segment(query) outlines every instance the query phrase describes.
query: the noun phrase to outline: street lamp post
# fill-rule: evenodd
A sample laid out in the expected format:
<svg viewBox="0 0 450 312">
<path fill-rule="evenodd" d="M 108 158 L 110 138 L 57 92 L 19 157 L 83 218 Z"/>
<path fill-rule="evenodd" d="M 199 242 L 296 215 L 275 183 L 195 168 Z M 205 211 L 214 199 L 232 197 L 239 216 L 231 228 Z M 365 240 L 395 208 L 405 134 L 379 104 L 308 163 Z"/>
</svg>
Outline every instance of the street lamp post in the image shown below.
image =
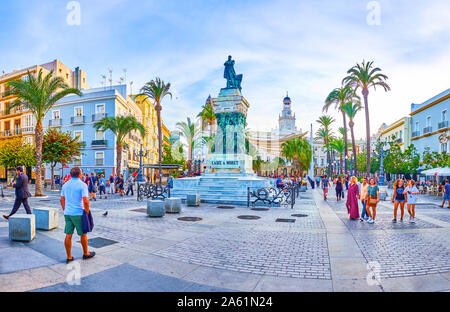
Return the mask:
<svg viewBox="0 0 450 312">
<path fill-rule="evenodd" d="M 140 150 L 138 154 L 138 155 L 135 154 L 136 156 L 139 156 L 139 170 L 137 178 L 138 183 L 143 182 L 143 176 L 142 171 L 143 173 L 143 167 L 142 158 L 148 156 L 148 150 L 147 148 L 144 154 L 143 147 L 143 143 L 141 139 L 140 144 Z"/>
</svg>

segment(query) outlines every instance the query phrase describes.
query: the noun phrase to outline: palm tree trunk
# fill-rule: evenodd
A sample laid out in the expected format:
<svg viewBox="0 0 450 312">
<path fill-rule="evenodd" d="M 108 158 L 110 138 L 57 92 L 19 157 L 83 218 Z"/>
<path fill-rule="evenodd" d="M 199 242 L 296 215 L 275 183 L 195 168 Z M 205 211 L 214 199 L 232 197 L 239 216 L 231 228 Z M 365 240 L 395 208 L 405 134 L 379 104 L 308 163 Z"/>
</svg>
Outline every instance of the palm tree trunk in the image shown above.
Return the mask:
<svg viewBox="0 0 450 312">
<path fill-rule="evenodd" d="M 159 153 L 158 157 L 159 171 L 159 183 L 161 186 L 162 180 L 162 167 L 161 163 L 162 159 L 162 132 L 161 117 L 160 112 L 162 108 L 160 104 L 158 102 L 155 108 L 157 114 L 158 130 L 158 149 Z"/>
<path fill-rule="evenodd" d="M 42 154 L 43 134 L 42 121 L 38 120 L 36 124 L 35 133 L 36 158 L 36 171 L 35 192 L 35 196 L 43 196 L 42 187 L 42 182 L 41 178 L 42 170 Z"/>
<path fill-rule="evenodd" d="M 54 169 L 56 165 L 56 164 L 57 163 L 51 165 L 51 190 L 54 190 L 55 189 L 54 184 Z"/>
<path fill-rule="evenodd" d="M 348 147 L 347 132 L 346 115 L 344 111 L 342 111 L 343 119 L 344 128 L 344 132 L 345 150 L 345 158 L 344 156 L 345 161 L 344 165 L 345 167 L 345 171 L 346 173 L 348 169 L 347 166 L 347 161 L 346 161 L 348 153 Z"/>
<path fill-rule="evenodd" d="M 123 148 L 122 143 L 120 143 L 118 142 L 116 146 L 116 151 L 117 155 L 116 162 L 116 174 L 119 176 L 121 172 L 121 168 L 122 158 Z"/>
<path fill-rule="evenodd" d="M 366 142 L 367 150 L 366 148 L 367 156 L 367 165 L 366 170 L 368 176 L 370 173 L 370 157 L 371 159 L 370 150 L 370 121 L 369 117 L 368 100 L 368 96 L 369 92 L 367 88 L 366 88 L 362 90 L 362 92 L 364 99 L 365 116 L 366 120 Z"/>
<path fill-rule="evenodd" d="M 342 154 L 340 154 L 340 168 L 339 173 L 342 174 L 342 170 L 343 168 L 342 164 L 343 160 Z"/>
<path fill-rule="evenodd" d="M 354 133 L 353 128 L 354 124 L 352 120 L 350 120 L 349 127 L 350 127 L 352 143 L 353 155 L 353 162 L 354 174 L 352 175 L 356 175 L 357 169 L 356 153 L 356 149 Z"/>
</svg>

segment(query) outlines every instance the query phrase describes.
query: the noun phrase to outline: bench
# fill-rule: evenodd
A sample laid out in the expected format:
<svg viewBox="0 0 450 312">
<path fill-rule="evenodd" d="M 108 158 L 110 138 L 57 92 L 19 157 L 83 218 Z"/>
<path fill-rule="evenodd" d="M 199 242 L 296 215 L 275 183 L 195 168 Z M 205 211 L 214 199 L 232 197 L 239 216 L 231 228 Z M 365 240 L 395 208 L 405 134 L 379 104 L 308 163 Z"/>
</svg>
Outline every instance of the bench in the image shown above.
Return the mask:
<svg viewBox="0 0 450 312">
<path fill-rule="evenodd" d="M 187 206 L 199 206 L 200 204 L 200 194 L 196 193 L 198 194 L 188 194 L 186 198 L 186 202 Z"/>
<path fill-rule="evenodd" d="M 161 200 L 148 200 L 147 203 L 147 215 L 150 217 L 163 217 L 165 214 L 165 202 Z"/>
<path fill-rule="evenodd" d="M 54 208 L 33 208 L 33 213 L 35 216 L 36 225 L 36 229 L 49 230 L 51 230 L 58 227 L 59 225 L 59 213 L 58 209 Z"/>
<path fill-rule="evenodd" d="M 165 198 L 164 203 L 165 201 L 165 212 L 168 213 L 180 213 L 181 211 L 181 198 Z"/>
<path fill-rule="evenodd" d="M 35 236 L 35 215 L 31 214 L 15 214 L 9 218 L 9 239 L 15 241 L 23 241 L 28 242 L 33 240 Z"/>
</svg>

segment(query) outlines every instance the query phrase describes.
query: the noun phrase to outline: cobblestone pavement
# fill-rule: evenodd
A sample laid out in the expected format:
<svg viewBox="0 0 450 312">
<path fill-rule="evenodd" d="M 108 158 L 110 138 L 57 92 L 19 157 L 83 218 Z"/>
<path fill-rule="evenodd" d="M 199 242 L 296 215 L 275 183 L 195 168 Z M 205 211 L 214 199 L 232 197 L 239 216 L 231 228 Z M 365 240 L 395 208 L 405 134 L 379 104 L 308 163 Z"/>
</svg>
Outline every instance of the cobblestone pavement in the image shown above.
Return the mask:
<svg viewBox="0 0 450 312">
<path fill-rule="evenodd" d="M 137 202 L 134 197 L 114 196 L 91 202 L 95 225 L 94 231 L 88 234 L 89 239 L 102 238 L 114 241 L 112 245 L 91 247 L 98 255 L 91 261 L 81 261 L 82 279 L 89 286 L 70 288 L 65 282 L 66 274 L 62 210 L 58 229 L 50 231 L 38 231 L 35 240 L 30 243 L 9 242 L 7 230 L 8 222 L 0 218 L 0 291 L 23 290 L 54 291 L 156 291 L 160 289 L 178 291 L 222 291 L 231 290 L 254 291 L 385 291 L 405 290 L 417 291 L 450 289 L 450 210 L 438 207 L 435 200 L 426 205 L 427 197 L 422 196 L 416 208 L 417 221 L 414 225 L 408 222 L 406 208 L 404 223 L 392 224 L 392 203 L 385 201 L 378 206 L 376 224 L 349 220 L 344 201 L 337 203 L 332 190 L 326 203 L 321 198 L 321 190 L 302 192 L 294 208 L 273 206 L 264 212 L 237 205 L 232 209 L 218 209 L 216 205 L 203 203 L 198 207 L 182 207 L 181 214 L 167 214 L 162 218 L 149 218 L 146 214 L 146 202 Z M 48 198 L 30 198 L 31 208 L 41 206 L 59 208 L 59 192 L 47 192 Z M 368 262 L 378 262 L 381 282 L 373 287 L 365 280 L 368 273 Z M 9 213 L 14 200 L 11 190 L 5 190 L 6 197 L 0 200 L 0 214 Z M 1 261 L 2 256 L 21 258 L 18 254 L 25 256 L 20 266 Z M 81 258 L 81 249 L 75 238 L 74 243 L 74 257 Z M 198 217 L 203 220 L 195 222 L 180 221 L 178 217 Z M 238 219 L 243 215 L 259 216 L 256 220 Z M 124 286 L 108 286 L 113 281 Z M 288 218 L 292 222 L 276 222 Z"/>
</svg>

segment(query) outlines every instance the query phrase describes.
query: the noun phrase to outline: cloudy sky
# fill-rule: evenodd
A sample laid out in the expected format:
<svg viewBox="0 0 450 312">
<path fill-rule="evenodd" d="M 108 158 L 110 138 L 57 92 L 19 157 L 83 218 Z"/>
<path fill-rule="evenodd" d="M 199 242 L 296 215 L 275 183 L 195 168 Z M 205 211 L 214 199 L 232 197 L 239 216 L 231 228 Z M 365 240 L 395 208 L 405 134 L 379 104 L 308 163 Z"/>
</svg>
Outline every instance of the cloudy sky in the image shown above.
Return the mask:
<svg viewBox="0 0 450 312">
<path fill-rule="evenodd" d="M 174 97 L 163 102 L 163 118 L 170 129 L 176 122 L 196 115 L 210 93 L 214 98 L 225 84 L 223 77 L 223 64 L 229 54 L 236 60 L 235 71 L 243 74 L 242 91 L 250 104 L 248 116 L 249 127 L 253 130 L 269 130 L 276 127 L 283 98 L 288 90 L 297 118 L 297 126 L 305 130 L 320 116 L 325 97 L 334 88 L 338 87 L 349 68 L 364 59 L 371 60 L 387 74 L 392 91 L 387 93 L 382 90 L 371 91 L 369 98 L 372 132 L 376 131 L 383 122 L 390 123 L 409 113 L 411 103 L 421 103 L 450 87 L 450 2 L 446 0 L 381 0 L 374 2 L 379 8 L 379 15 L 370 1 L 360 0 L 306 1 L 224 0 L 158 0 L 152 1 L 100 0 L 80 0 L 80 25 L 70 25 L 66 19 L 73 10 L 67 10 L 68 0 L 1 0 L 0 17 L 3 26 L 0 32 L 0 73 L 58 59 L 71 68 L 79 66 L 87 72 L 90 87 L 101 87 L 102 76 L 112 67 L 114 84 L 123 76 L 122 68 L 127 68 L 127 81 L 133 81 L 134 93 L 146 82 L 157 76 L 172 83 Z M 357 138 L 364 136 L 364 113 L 355 120 Z M 338 122 L 335 127 L 341 126 L 341 116 L 332 111 Z"/>
</svg>

